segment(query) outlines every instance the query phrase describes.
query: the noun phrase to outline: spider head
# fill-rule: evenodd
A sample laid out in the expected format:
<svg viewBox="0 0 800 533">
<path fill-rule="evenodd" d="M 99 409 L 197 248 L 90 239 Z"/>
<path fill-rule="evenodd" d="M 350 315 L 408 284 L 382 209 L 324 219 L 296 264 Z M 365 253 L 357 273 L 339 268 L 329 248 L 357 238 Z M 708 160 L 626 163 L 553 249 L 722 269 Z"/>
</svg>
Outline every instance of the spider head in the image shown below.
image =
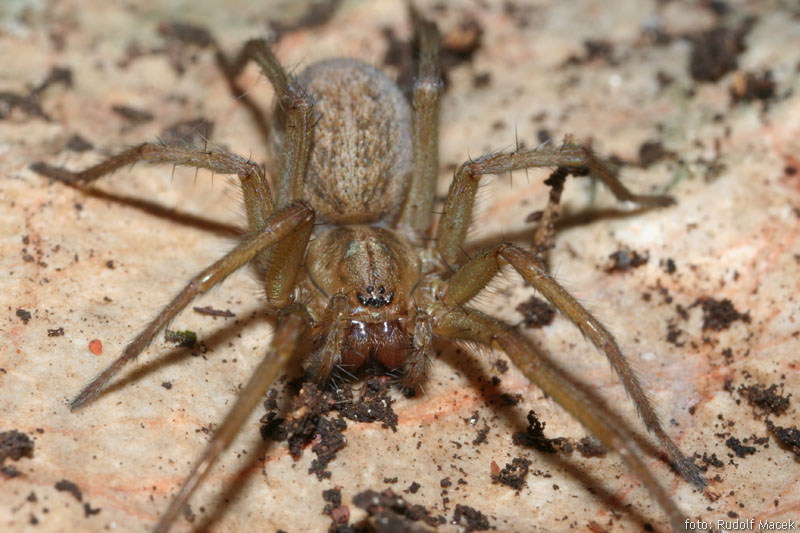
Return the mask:
<svg viewBox="0 0 800 533">
<path fill-rule="evenodd" d="M 314 240 L 309 249 L 309 273 L 315 285 L 329 297 L 342 292 L 348 297 L 353 318 L 372 322 L 406 314 L 408 298 L 418 281 L 419 269 L 416 256 L 406 242 L 389 230 L 365 226 L 352 226 L 333 229 Z"/>
</svg>

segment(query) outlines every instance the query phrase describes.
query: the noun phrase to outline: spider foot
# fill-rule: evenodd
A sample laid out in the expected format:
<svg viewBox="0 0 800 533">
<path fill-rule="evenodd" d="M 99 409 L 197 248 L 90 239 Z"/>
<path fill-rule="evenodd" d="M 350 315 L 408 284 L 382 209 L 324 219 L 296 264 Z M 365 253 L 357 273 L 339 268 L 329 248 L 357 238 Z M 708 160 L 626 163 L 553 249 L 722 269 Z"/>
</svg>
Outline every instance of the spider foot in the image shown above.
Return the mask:
<svg viewBox="0 0 800 533">
<path fill-rule="evenodd" d="M 41 175 L 61 182 L 72 184 L 77 183 L 77 178 L 76 174 L 62 167 L 57 167 L 41 162 L 37 162 L 29 165 L 29 169 Z"/>
</svg>

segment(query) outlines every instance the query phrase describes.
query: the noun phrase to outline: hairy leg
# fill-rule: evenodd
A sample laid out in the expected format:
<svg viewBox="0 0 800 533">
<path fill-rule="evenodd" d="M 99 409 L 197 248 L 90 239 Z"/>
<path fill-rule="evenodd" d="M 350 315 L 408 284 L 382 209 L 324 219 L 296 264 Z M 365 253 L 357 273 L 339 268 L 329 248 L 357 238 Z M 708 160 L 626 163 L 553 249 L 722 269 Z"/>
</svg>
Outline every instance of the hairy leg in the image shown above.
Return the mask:
<svg viewBox="0 0 800 533">
<path fill-rule="evenodd" d="M 278 114 L 284 130 L 283 148 L 280 157 L 280 167 L 276 185 L 276 203 L 279 208 L 301 199 L 312 145 L 314 121 L 313 102 L 304 89 L 281 65 L 264 39 L 247 41 L 238 57 L 229 63 L 219 51 L 217 56 L 231 83 L 251 60 L 257 63 L 274 88 L 278 105 Z M 305 245 L 313 228 L 309 226 L 307 235 L 301 239 L 302 245 L 292 240 L 282 241 L 261 253 L 255 264 L 264 282 L 268 306 L 272 309 L 279 309 L 289 303 L 294 280 L 303 260 Z M 256 115 L 257 121 L 263 117 Z"/>
<path fill-rule="evenodd" d="M 505 263 L 510 263 L 517 272 L 565 316 L 577 326 L 580 330 L 598 349 L 604 353 L 619 376 L 647 428 L 654 433 L 668 454 L 673 465 L 686 480 L 701 488 L 707 484 L 698 468 L 686 458 L 664 429 L 637 377 L 613 336 L 599 321 L 547 273 L 545 265 L 530 253 L 512 244 L 502 243 L 482 251 L 457 270 L 450 279 L 443 299 L 449 305 L 463 305 L 477 295 L 500 270 Z"/>
<path fill-rule="evenodd" d="M 326 310 L 324 323 L 329 324 L 324 334 L 325 340 L 322 348 L 313 355 L 309 363 L 309 370 L 317 384 L 321 384 L 329 379 L 334 369 L 341 364 L 346 329 L 349 325 L 348 306 L 347 297 L 342 293 L 332 295 Z"/>
<path fill-rule="evenodd" d="M 273 211 L 274 203 L 267 179 L 260 165 L 236 155 L 221 151 L 211 151 L 150 143 L 143 143 L 113 156 L 87 169 L 76 172 L 39 162 L 32 164 L 30 169 L 42 175 L 68 184 L 79 185 L 87 185 L 121 168 L 140 162 L 155 164 L 169 164 L 210 170 L 217 173 L 238 176 L 241 184 L 250 230 L 255 231 L 264 227 L 264 222 Z"/>
<path fill-rule="evenodd" d="M 439 224 L 437 238 L 437 249 L 448 264 L 457 264 L 470 223 L 476 195 L 481 177 L 485 175 L 497 174 L 534 167 L 563 167 L 569 169 L 580 169 L 585 167 L 591 175 L 602 181 L 620 201 L 630 201 L 649 206 L 666 206 L 674 204 L 674 198 L 666 195 L 644 195 L 634 194 L 623 185 L 609 165 L 594 154 L 588 147 L 568 142 L 559 147 L 546 146 L 507 153 L 490 154 L 464 164 L 458 169 L 447 196 L 442 217 Z"/>
<path fill-rule="evenodd" d="M 432 343 L 433 339 L 433 327 L 431 317 L 421 309 L 418 308 L 416 312 L 414 333 L 412 342 L 413 350 L 406 360 L 402 368 L 401 386 L 408 391 L 414 391 L 419 386 L 426 376 L 430 361 L 435 354 Z"/>
<path fill-rule="evenodd" d="M 430 228 L 432 216 L 432 209 L 438 176 L 439 152 L 439 110 L 442 87 L 440 60 L 440 36 L 435 24 L 423 18 L 412 6 L 410 10 L 420 51 L 420 65 L 418 75 L 413 87 L 413 140 L 414 168 L 408 194 L 397 225 L 412 229 L 421 234 Z"/>
<path fill-rule="evenodd" d="M 524 337 L 506 325 L 479 312 L 462 306 L 446 305 L 433 312 L 435 333 L 446 337 L 476 341 L 489 346 L 496 346 L 506 352 L 517 368 L 585 426 L 609 449 L 617 452 L 628 467 L 646 487 L 666 513 L 673 528 L 677 531 L 685 531 L 686 518 L 669 495 L 664 490 L 640 457 L 641 453 L 631 433 L 620 418 L 604 407 L 590 401 L 584 393 L 563 377 L 551 363 L 542 357 Z"/>
<path fill-rule="evenodd" d="M 183 290 L 146 326 L 144 330 L 127 345 L 123 352 L 115 361 L 88 384 L 70 404 L 71 409 L 75 410 L 96 398 L 113 376 L 129 362 L 134 360 L 152 341 L 159 332 L 164 328 L 197 296 L 206 292 L 225 279 L 232 273 L 250 262 L 259 252 L 283 239 L 291 239 L 299 229 L 313 222 L 314 214 L 310 207 L 302 203 L 292 205 L 277 212 L 265 221 L 265 227 L 260 231 L 247 237 L 238 245 L 219 260 L 192 278 Z"/>
<path fill-rule="evenodd" d="M 162 516 L 154 531 L 166 533 L 169 529 L 195 490 L 206 476 L 221 454 L 231 443 L 242 427 L 247 417 L 263 398 L 267 390 L 275 380 L 294 353 L 300 337 L 308 328 L 311 319 L 303 306 L 296 304 L 285 309 L 279 321 L 273 337 L 270 349 L 255 370 L 244 388 L 239 394 L 235 403 L 211 438 L 199 460 L 195 465 L 168 509 Z"/>
<path fill-rule="evenodd" d="M 284 124 L 285 135 L 278 179 L 276 186 L 277 207 L 281 207 L 301 198 L 305 175 L 311 151 L 314 124 L 313 101 L 307 94 L 305 90 L 281 65 L 265 40 L 257 39 L 246 42 L 238 57 L 228 65 L 228 75 L 235 78 L 244 68 L 250 60 L 256 62 L 274 87 L 281 117 Z"/>
</svg>

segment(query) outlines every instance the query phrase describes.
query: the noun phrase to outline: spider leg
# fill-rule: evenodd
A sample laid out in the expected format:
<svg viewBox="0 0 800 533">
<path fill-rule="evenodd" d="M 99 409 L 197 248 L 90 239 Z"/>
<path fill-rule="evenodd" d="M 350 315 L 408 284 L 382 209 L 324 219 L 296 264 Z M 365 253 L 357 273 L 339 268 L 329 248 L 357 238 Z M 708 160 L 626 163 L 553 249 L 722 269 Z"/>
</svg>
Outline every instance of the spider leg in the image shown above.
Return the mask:
<svg viewBox="0 0 800 533">
<path fill-rule="evenodd" d="M 414 7 L 410 6 L 411 16 L 420 50 L 420 63 L 418 75 L 413 88 L 413 141 L 414 167 L 408 194 L 397 225 L 414 229 L 419 233 L 425 232 L 431 225 L 433 203 L 437 185 L 439 158 L 439 112 L 442 84 L 440 61 L 440 36 L 435 24 L 423 18 Z"/>
<path fill-rule="evenodd" d="M 285 136 L 276 193 L 278 207 L 282 207 L 301 198 L 307 166 L 310 157 L 315 119 L 313 111 L 313 101 L 302 86 L 283 68 L 265 40 L 255 39 L 247 42 L 238 56 L 228 67 L 228 76 L 232 78 L 240 74 L 250 60 L 255 61 L 274 87 L 281 117 L 284 124 Z"/>
<path fill-rule="evenodd" d="M 604 353 L 619 376 L 647 428 L 654 433 L 668 454 L 673 465 L 685 479 L 701 489 L 707 484 L 697 467 L 685 457 L 666 432 L 632 368 L 620 349 L 613 335 L 586 309 L 547 273 L 545 265 L 531 253 L 509 243 L 502 243 L 483 250 L 456 271 L 450 279 L 443 299 L 449 305 L 461 305 L 467 303 L 498 273 L 505 262 L 510 263 L 517 272 L 588 337 L 597 348 Z"/>
<path fill-rule="evenodd" d="M 449 264 L 455 264 L 458 260 L 470 224 L 473 207 L 481 176 L 537 167 L 564 167 L 568 169 L 586 168 L 591 175 L 601 180 L 619 201 L 630 201 L 649 206 L 666 206 L 674 204 L 674 199 L 667 195 L 644 195 L 634 194 L 623 185 L 609 165 L 599 158 L 586 146 L 566 142 L 563 146 L 557 147 L 546 146 L 506 153 L 489 154 L 464 164 L 457 170 L 446 199 L 443 214 L 439 224 L 437 238 L 437 248 L 445 261 Z"/>
<path fill-rule="evenodd" d="M 274 333 L 270 349 L 254 371 L 245 387 L 238 396 L 235 403 L 211 438 L 200 458 L 165 512 L 154 529 L 155 532 L 167 532 L 191 496 L 206 476 L 221 454 L 230 444 L 241 429 L 247 417 L 263 398 L 267 390 L 292 356 L 302 334 L 307 330 L 311 320 L 306 309 L 299 304 L 293 304 L 284 310 Z"/>
<path fill-rule="evenodd" d="M 278 105 L 276 113 L 284 131 L 283 145 L 276 185 L 276 204 L 279 208 L 301 199 L 311 151 L 315 119 L 313 111 L 313 101 L 296 79 L 284 69 L 264 39 L 247 41 L 235 61 L 229 63 L 218 50 L 218 57 L 229 81 L 237 77 L 251 60 L 257 63 L 274 88 Z M 265 281 L 265 292 L 270 309 L 279 309 L 289 303 L 296 273 L 300 269 L 304 255 L 305 245 L 308 239 L 304 238 L 301 245 L 293 239 L 280 242 L 260 254 L 256 262 L 257 269 Z"/>
<path fill-rule="evenodd" d="M 434 351 L 432 343 L 433 339 L 433 329 L 431 317 L 421 309 L 416 310 L 414 333 L 412 343 L 413 348 L 403 364 L 402 371 L 401 386 L 408 391 L 414 391 L 425 378 L 427 374 L 428 367 L 431 359 L 434 355 Z"/>
<path fill-rule="evenodd" d="M 135 359 L 152 341 L 159 332 L 165 327 L 197 296 L 206 292 L 225 279 L 232 273 L 248 263 L 266 248 L 284 239 L 291 239 L 297 232 L 308 232 L 304 227 L 313 226 L 314 214 L 310 207 L 303 203 L 298 203 L 281 210 L 267 219 L 263 229 L 247 237 L 230 252 L 192 278 L 186 286 L 145 328 L 142 332 L 129 343 L 118 358 L 88 384 L 70 404 L 72 411 L 95 399 L 114 375 L 129 362 Z"/>
<path fill-rule="evenodd" d="M 317 384 L 323 383 L 329 378 L 336 367 L 340 366 L 344 345 L 344 339 L 348 322 L 349 306 L 345 294 L 339 293 L 332 296 L 328 304 L 325 315 L 325 321 L 328 325 L 325 335 L 325 341 L 321 349 L 312 356 L 309 365 L 310 371 Z"/>
<path fill-rule="evenodd" d="M 584 425 L 609 449 L 617 452 L 627 466 L 645 486 L 666 513 L 673 528 L 677 531 L 685 531 L 686 518 L 641 459 L 641 454 L 632 435 L 622 420 L 606 408 L 593 402 L 578 388 L 568 380 L 521 335 L 506 325 L 475 310 L 460 306 L 446 304 L 432 311 L 435 334 L 450 338 L 476 341 L 488 346 L 497 346 L 505 352 L 520 371 Z"/>
<path fill-rule="evenodd" d="M 236 155 L 221 151 L 211 151 L 175 146 L 150 143 L 144 143 L 124 151 L 82 171 L 76 172 L 39 162 L 32 164 L 30 169 L 44 176 L 72 185 L 88 185 L 96 180 L 121 168 L 140 162 L 155 164 L 168 164 L 207 169 L 220 174 L 238 175 L 241 184 L 250 230 L 255 231 L 264 227 L 264 222 L 274 209 L 273 200 L 269 185 L 263 170 L 260 165 Z"/>
</svg>

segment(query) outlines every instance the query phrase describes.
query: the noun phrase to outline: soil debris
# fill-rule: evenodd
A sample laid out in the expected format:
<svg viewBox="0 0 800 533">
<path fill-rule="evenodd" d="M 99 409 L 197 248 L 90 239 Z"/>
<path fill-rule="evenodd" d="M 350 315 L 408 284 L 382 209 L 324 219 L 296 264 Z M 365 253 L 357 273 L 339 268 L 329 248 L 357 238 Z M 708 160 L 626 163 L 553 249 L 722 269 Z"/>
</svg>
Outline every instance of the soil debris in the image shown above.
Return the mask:
<svg viewBox="0 0 800 533">
<path fill-rule="evenodd" d="M 379 532 L 415 532 L 430 531 L 421 524 L 431 526 L 442 525 L 446 520 L 442 517 L 432 516 L 429 510 L 421 505 L 408 503 L 403 497 L 396 494 L 388 487 L 385 491 L 366 490 L 355 495 L 352 501 L 354 505 L 368 512 L 370 524 L 380 524 Z M 417 525 L 413 522 L 423 522 Z"/>
<path fill-rule="evenodd" d="M 726 446 L 732 450 L 733 450 L 737 457 L 744 458 L 748 455 L 755 454 L 757 450 L 754 446 L 750 446 L 743 444 L 741 440 L 735 437 L 730 436 L 725 442 Z"/>
<path fill-rule="evenodd" d="M 774 425 L 771 421 L 767 421 L 767 426 L 769 430 L 773 435 L 780 446 L 788 450 L 795 455 L 796 459 L 800 460 L 800 430 L 795 426 L 788 428 L 786 428 Z"/>
<path fill-rule="evenodd" d="M 30 457 L 33 450 L 33 441 L 25 434 L 16 430 L 0 432 L 0 473 L 9 478 L 17 477 L 21 473 L 13 466 L 4 464 L 6 459 L 17 461 L 24 456 Z"/>
<path fill-rule="evenodd" d="M 787 411 L 790 405 L 791 394 L 784 396 L 778 393 L 779 385 L 773 384 L 768 387 L 762 384 L 757 384 L 750 386 L 740 386 L 738 390 L 740 396 L 746 399 L 749 404 L 754 407 L 759 415 L 766 415 L 770 414 L 779 416 Z"/>
<path fill-rule="evenodd" d="M 556 453 L 557 449 L 552 440 L 543 435 L 546 424 L 538 419 L 534 411 L 530 410 L 527 415 L 528 426 L 525 431 L 513 433 L 512 440 L 514 444 L 536 449 L 542 452 L 549 453 Z"/>
<path fill-rule="evenodd" d="M 506 485 L 518 491 L 524 488 L 526 479 L 529 472 L 529 468 L 531 464 L 530 460 L 522 458 L 514 458 L 511 463 L 506 463 L 505 467 L 497 472 L 492 472 L 491 477 L 493 482 Z"/>
<path fill-rule="evenodd" d="M 351 387 L 341 387 L 331 391 L 321 389 L 312 383 L 303 383 L 299 392 L 292 399 L 292 409 L 286 419 L 279 417 L 277 411 L 271 410 L 261 418 L 261 433 L 264 440 L 288 441 L 290 453 L 296 458 L 301 456 L 303 450 L 313 442 L 312 451 L 317 457 L 312 462 L 309 472 L 315 474 L 320 479 L 331 478 L 331 472 L 325 468 L 346 444 L 343 432 L 347 427 L 346 419 L 358 422 L 381 422 L 382 427 L 396 431 L 398 419 L 392 408 L 393 401 L 388 394 L 391 384 L 389 379 L 379 376 L 370 376 L 362 387 L 360 397 L 356 398 Z"/>
<path fill-rule="evenodd" d="M 83 500 L 83 494 L 78 485 L 71 481 L 64 479 L 55 483 L 54 487 L 57 491 L 70 493 L 77 501 L 82 502 Z"/>
<path fill-rule="evenodd" d="M 750 317 L 749 312 L 740 313 L 734 307 L 732 303 L 729 299 L 717 300 L 711 297 L 702 297 L 695 301 L 692 306 L 700 305 L 703 312 L 703 330 L 711 329 L 717 331 L 728 329 L 733 322 L 740 320 L 746 323 L 750 323 Z"/>
<path fill-rule="evenodd" d="M 745 38 L 755 23 L 755 19 L 751 18 L 744 21 L 736 28 L 732 29 L 721 26 L 714 27 L 707 31 L 690 36 L 690 40 L 692 45 L 689 64 L 689 73 L 694 80 L 700 82 L 716 82 L 726 74 L 736 69 L 738 57 L 745 49 Z"/>
<path fill-rule="evenodd" d="M 531 296 L 528 300 L 518 305 L 516 309 L 523 317 L 523 323 L 526 328 L 540 328 L 548 325 L 553 322 L 556 312 L 552 306 L 544 300 L 535 296 Z"/>
<path fill-rule="evenodd" d="M 605 271 L 609 273 L 616 272 L 624 272 L 629 270 L 646 264 L 649 260 L 649 252 L 640 253 L 626 248 L 624 248 L 610 254 L 611 264 L 605 268 Z"/>
</svg>

